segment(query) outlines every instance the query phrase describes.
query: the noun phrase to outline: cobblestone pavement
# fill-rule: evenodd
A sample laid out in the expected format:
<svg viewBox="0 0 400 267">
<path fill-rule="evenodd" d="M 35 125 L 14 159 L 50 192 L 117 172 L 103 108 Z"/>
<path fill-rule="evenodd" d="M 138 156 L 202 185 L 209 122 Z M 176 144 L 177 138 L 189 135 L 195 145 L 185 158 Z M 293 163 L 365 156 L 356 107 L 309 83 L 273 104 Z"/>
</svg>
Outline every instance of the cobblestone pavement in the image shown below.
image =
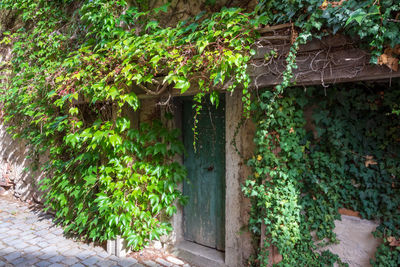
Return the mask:
<svg viewBox="0 0 400 267">
<path fill-rule="evenodd" d="M 0 267 L 5 266 L 28 266 L 47 267 L 72 266 L 76 267 L 87 266 L 96 266 L 105 267 L 109 266 L 158 267 L 162 266 L 173 267 L 177 266 L 188 267 L 189 265 L 185 264 L 178 259 L 171 257 L 172 261 L 177 260 L 175 263 L 161 258 L 139 263 L 137 259 L 133 258 L 118 258 L 114 256 L 110 256 L 102 247 L 97 247 L 68 239 L 64 237 L 62 229 L 56 226 L 52 222 L 52 217 L 39 211 L 32 210 L 24 203 L 0 197 Z"/>
</svg>

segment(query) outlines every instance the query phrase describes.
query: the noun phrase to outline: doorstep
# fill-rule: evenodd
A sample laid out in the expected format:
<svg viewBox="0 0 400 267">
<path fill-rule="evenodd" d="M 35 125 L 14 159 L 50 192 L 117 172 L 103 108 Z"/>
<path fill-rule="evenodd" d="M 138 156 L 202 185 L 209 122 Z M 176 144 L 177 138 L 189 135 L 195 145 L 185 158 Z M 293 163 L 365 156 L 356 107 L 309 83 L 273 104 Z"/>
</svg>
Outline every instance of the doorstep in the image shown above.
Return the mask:
<svg viewBox="0 0 400 267">
<path fill-rule="evenodd" d="M 175 255 L 199 267 L 226 267 L 224 259 L 225 257 L 225 253 L 220 251 L 197 244 L 192 242 L 186 241 L 182 241 L 175 245 L 172 251 L 174 255 Z"/>
</svg>

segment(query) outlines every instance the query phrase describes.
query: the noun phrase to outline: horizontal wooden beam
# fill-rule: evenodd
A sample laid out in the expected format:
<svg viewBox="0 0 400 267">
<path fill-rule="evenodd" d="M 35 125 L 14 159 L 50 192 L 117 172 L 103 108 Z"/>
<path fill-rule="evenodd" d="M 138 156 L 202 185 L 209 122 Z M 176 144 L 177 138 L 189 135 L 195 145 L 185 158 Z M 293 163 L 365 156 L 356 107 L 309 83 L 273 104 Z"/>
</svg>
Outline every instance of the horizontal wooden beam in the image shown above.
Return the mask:
<svg viewBox="0 0 400 267">
<path fill-rule="evenodd" d="M 355 42 L 343 36 L 338 35 L 326 37 L 321 40 L 315 39 L 307 44 L 300 47 L 297 56 L 297 64 L 298 68 L 293 71 L 294 75 L 293 81 L 298 85 L 323 85 L 346 82 L 389 79 L 400 77 L 400 71 L 393 71 L 389 67 L 376 65 L 370 63 L 370 56 L 367 52 L 356 47 Z M 251 62 L 248 69 L 250 75 L 252 79 L 252 87 L 259 88 L 273 86 L 279 84 L 282 80 L 282 74 L 286 67 L 286 55 L 290 48 L 290 44 L 284 44 L 279 46 L 272 46 L 260 47 Z M 271 49 L 275 49 L 277 53 L 276 58 L 270 56 L 265 59 L 265 54 L 268 54 Z"/>
<path fill-rule="evenodd" d="M 394 71 L 386 66 L 381 66 L 370 63 L 370 54 L 359 48 L 357 44 L 358 42 L 341 35 L 329 36 L 320 39 L 314 39 L 304 45 L 301 45 L 297 54 L 297 64 L 298 68 L 294 70 L 294 76 L 293 80 L 296 85 L 325 85 L 348 82 L 367 81 L 400 78 L 400 71 Z M 254 47 L 256 52 L 249 64 L 248 71 L 252 81 L 251 88 L 257 89 L 274 86 L 282 82 L 282 74 L 286 67 L 286 56 L 290 49 L 291 45 L 287 37 L 271 36 L 271 42 L 263 37 L 255 43 Z M 180 96 L 180 90 L 176 89 L 169 89 L 169 91 L 159 97 L 172 96 Z M 198 87 L 194 85 L 182 95 L 193 95 L 199 92 Z M 138 95 L 141 99 L 158 97 L 157 96 L 146 94 L 139 90 Z M 265 29 L 265 33 L 276 29 L 272 28 Z M 275 56 L 271 56 L 271 50 L 275 51 Z M 226 85 L 219 91 L 226 91 Z M 290 25 L 284 25 L 278 29 L 289 26 Z"/>
</svg>

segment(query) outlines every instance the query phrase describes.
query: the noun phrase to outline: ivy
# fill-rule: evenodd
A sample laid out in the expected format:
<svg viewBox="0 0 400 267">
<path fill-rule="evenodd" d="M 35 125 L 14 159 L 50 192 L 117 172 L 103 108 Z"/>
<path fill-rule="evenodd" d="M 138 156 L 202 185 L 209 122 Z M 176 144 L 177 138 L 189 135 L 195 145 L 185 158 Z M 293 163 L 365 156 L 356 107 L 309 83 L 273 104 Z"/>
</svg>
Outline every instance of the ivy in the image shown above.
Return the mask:
<svg viewBox="0 0 400 267">
<path fill-rule="evenodd" d="M 262 1 L 261 11 L 265 13 L 271 21 L 278 24 L 289 22 L 293 22 L 297 27 L 310 31 L 314 37 L 318 38 L 330 34 L 343 33 L 356 39 L 362 39 L 361 45 L 370 50 L 372 55 L 371 61 L 377 64 L 378 58 L 382 53 L 385 47 L 394 47 L 400 43 L 400 38 L 398 32 L 398 22 L 395 18 L 400 10 L 400 5 L 397 1 L 389 0 L 361 0 L 349 1 L 305 0 L 296 0 L 292 1 Z"/>
<path fill-rule="evenodd" d="M 256 142 L 257 148 L 254 158 L 248 161 L 255 174 L 246 181 L 243 191 L 253 202 L 249 228 L 260 238 L 262 224 L 266 225 L 266 242 L 259 252 L 257 263 L 264 266 L 268 261 L 267 248 L 273 243 L 284 257 L 281 265 L 321 266 L 340 262 L 337 256 L 327 251 L 317 252 L 310 232 L 314 231 L 317 238 L 337 242 L 333 233 L 333 220 L 339 218 L 338 208 L 345 207 L 359 211 L 362 217 L 379 219 L 383 222 L 375 234 L 387 241 L 378 249 L 375 266 L 390 261 L 395 266 L 398 250 L 391 244 L 398 239 L 397 180 L 391 181 L 397 175 L 396 142 L 397 129 L 392 120 L 382 115 L 398 109 L 394 91 L 382 102 L 376 92 L 366 95 L 358 87 L 348 92 L 334 89 L 325 98 L 316 90 L 287 89 L 294 84 L 292 72 L 296 67 L 296 55 L 300 45 L 328 34 L 342 33 L 361 39 L 372 54 L 372 61 L 377 63 L 385 48 L 400 44 L 397 17 L 400 7 L 394 0 L 330 2 L 323 0 L 260 1 L 253 11 L 225 7 L 214 13 L 202 12 L 174 25 L 162 25 L 159 19 L 168 15 L 168 4 L 153 8 L 145 1 L 99 0 L 2 0 L 0 10 L 17 14 L 22 21 L 18 27 L 1 32 L 0 46 L 12 48 L 13 58 L 0 66 L 7 74 L 7 82 L 2 85 L 1 96 L 5 121 L 13 135 L 28 141 L 34 158 L 48 150 L 50 159 L 45 168 L 48 176 L 41 187 L 46 191 L 46 206 L 53 210 L 66 231 L 89 239 L 103 241 L 120 235 L 128 240 L 128 245 L 138 250 L 154 239 L 170 232 L 172 227 L 162 218 L 171 216 L 176 210 L 175 203 L 186 201 L 176 187 L 185 177 L 185 169 L 172 159 L 183 151 L 178 132 L 168 130 L 158 121 L 133 129 L 125 115 L 125 109 L 138 110 L 140 106 L 138 91 L 156 98 L 176 90 L 183 95 L 195 91 L 193 131 L 197 134 L 197 117 L 202 111 L 202 100 L 208 96 L 213 104 L 218 105 L 218 92 L 221 88 L 226 91 L 241 90 L 245 118 L 254 117 L 257 124 Z M 252 46 L 258 36 L 257 29 L 266 24 L 276 24 L 292 22 L 293 43 L 286 57 L 286 71 L 282 74 L 283 82 L 271 90 L 262 91 L 259 98 L 252 98 L 247 65 L 254 53 Z M 315 140 L 304 128 L 303 108 L 313 102 L 313 98 L 320 99 L 314 112 L 319 139 Z M 354 100 L 337 109 L 338 114 L 326 111 L 340 100 Z M 371 120 L 383 123 L 372 128 L 364 128 Z M 379 162 L 378 166 L 359 164 L 369 156 L 370 163 Z M 356 118 L 347 118 L 353 110 Z M 210 6 L 217 1 L 205 1 Z"/>
<path fill-rule="evenodd" d="M 66 147 L 62 154 L 53 151 L 53 156 L 58 153 L 58 159 L 53 159 L 51 163 L 52 177 L 44 180 L 42 189 L 50 191 L 46 197 L 47 207 L 56 211 L 56 217 L 62 219 L 62 224 L 66 226 L 66 231 L 77 234 L 88 239 L 103 241 L 113 239 L 118 235 L 124 236 L 128 240 L 128 245 L 139 249 L 146 244 L 146 240 L 158 239 L 162 235 L 166 234 L 172 229 L 168 223 L 158 221 L 159 216 L 163 210 L 170 217 L 176 210 L 174 200 L 180 200 L 182 204 L 184 199 L 176 187 L 185 177 L 186 173 L 183 167 L 172 160 L 174 155 L 183 153 L 183 145 L 178 141 L 179 131 L 166 131 L 160 122 L 156 122 L 151 125 L 142 124 L 140 130 L 130 129 L 128 120 L 122 118 L 117 120 L 115 128 L 108 122 L 104 123 L 97 121 L 90 127 L 79 133 L 71 133 L 65 137 Z M 63 159 L 67 151 L 71 155 L 67 160 Z M 74 209 L 67 207 L 71 203 L 75 204 Z"/>
<path fill-rule="evenodd" d="M 301 263 L 308 266 L 331 266 L 336 262 L 341 263 L 339 258 L 328 251 L 323 250 L 324 245 L 337 242 L 333 229 L 335 220 L 340 219 L 339 208 L 345 208 L 358 211 L 363 218 L 382 222 L 373 235 L 384 239 L 384 244 L 378 249 L 376 260 L 372 261 L 374 266 L 397 266 L 399 251 L 396 241 L 399 237 L 399 174 L 398 120 L 390 114 L 398 94 L 398 90 L 390 91 L 378 86 L 352 85 L 332 88 L 326 94 L 319 88 L 307 88 L 306 94 L 302 88 L 292 88 L 273 102 L 273 111 L 267 119 L 263 113 L 262 103 L 270 100 L 271 92 L 267 91 L 263 93 L 257 115 L 258 127 L 255 139 L 257 146 L 256 156 L 248 162 L 254 171 L 254 176 L 245 183 L 244 192 L 253 202 L 250 224 L 254 233 L 260 235 L 261 224 L 265 224 L 265 239 L 271 241 L 260 252 L 258 262 L 268 261 L 268 248 L 271 243 L 277 248 L 284 258 L 279 265 L 290 266 Z M 307 107 L 312 109 L 312 122 L 315 126 L 314 132 L 305 129 L 306 121 L 303 111 Z M 316 240 L 326 240 L 321 243 L 317 246 Z"/>
</svg>

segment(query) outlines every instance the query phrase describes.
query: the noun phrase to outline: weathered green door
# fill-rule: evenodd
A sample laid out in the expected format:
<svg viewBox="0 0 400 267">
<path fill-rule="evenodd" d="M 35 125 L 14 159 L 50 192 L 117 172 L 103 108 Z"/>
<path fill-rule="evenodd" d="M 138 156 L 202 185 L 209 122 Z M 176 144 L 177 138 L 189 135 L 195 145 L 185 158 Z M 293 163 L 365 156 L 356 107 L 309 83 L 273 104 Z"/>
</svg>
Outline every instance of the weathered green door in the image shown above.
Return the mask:
<svg viewBox="0 0 400 267">
<path fill-rule="evenodd" d="M 196 144 L 196 150 L 193 146 L 193 121 L 194 113 L 192 107 L 193 103 L 190 99 L 183 102 L 183 129 L 184 143 L 187 153 L 184 158 L 184 164 L 188 171 L 188 178 L 189 182 L 185 182 L 183 186 L 183 191 L 185 195 L 189 197 L 187 205 L 184 208 L 184 238 L 189 241 L 220 250 L 225 250 L 225 109 L 224 98 L 221 97 L 219 105 L 217 109 L 209 103 L 204 104 L 201 114 L 198 117 L 198 138 Z"/>
</svg>

